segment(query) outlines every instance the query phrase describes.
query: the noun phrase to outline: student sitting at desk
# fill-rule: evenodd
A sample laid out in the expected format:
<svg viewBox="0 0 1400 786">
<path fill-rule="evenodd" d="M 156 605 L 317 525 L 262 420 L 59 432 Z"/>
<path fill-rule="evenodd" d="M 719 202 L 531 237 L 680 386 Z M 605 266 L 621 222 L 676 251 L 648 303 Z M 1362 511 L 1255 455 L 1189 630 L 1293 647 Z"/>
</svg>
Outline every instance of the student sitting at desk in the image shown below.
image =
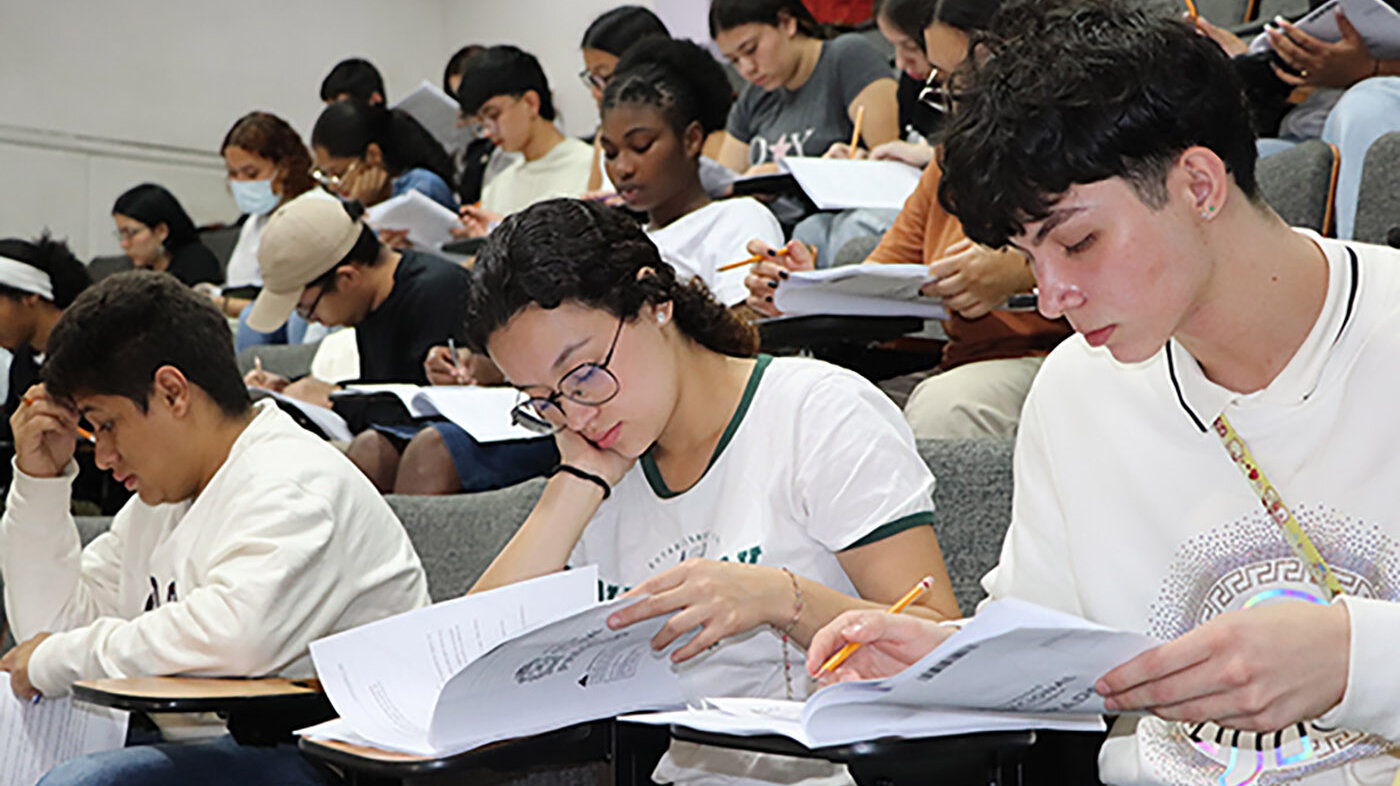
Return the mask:
<svg viewBox="0 0 1400 786">
<path fill-rule="evenodd" d="M 342 196 L 370 207 L 411 190 L 418 191 L 449 210 L 457 210 L 455 195 L 448 183 L 455 175 L 452 162 L 438 141 L 407 113 L 348 99 L 328 105 L 318 118 L 312 130 L 311 143 L 317 166 L 325 183 Z"/>
<path fill-rule="evenodd" d="M 513 215 L 491 236 L 478 259 L 467 335 L 474 350 L 488 354 L 522 393 L 516 420 L 556 436 L 562 461 L 531 514 L 472 590 L 485 590 L 575 566 L 598 564 L 603 599 L 628 591 L 652 596 L 616 613 L 613 627 L 680 610 L 652 644 L 659 649 L 698 625 L 702 630 L 672 656 L 701 695 L 806 696 L 807 683 L 793 666 L 812 632 L 844 609 L 886 606 L 931 572 L 935 589 L 911 608 L 932 620 L 957 613 L 933 529 L 932 478 L 897 410 L 876 388 L 851 372 L 812 359 L 755 357 L 756 336 L 695 281 L 682 282 L 633 221 L 596 203 L 554 199 Z M 794 781 L 834 773 L 829 765 L 753 756 L 676 743 L 653 777 L 659 782 Z"/>
<path fill-rule="evenodd" d="M 522 159 L 503 170 L 483 190 L 480 206 L 465 205 L 462 209 L 463 227 L 453 233 L 465 237 L 483 237 L 501 218 L 547 198 L 580 195 L 587 189 L 592 162 L 592 149 L 581 140 L 565 136 L 555 125 L 555 109 L 549 83 L 536 57 L 515 46 L 493 46 L 472 56 L 463 64 L 463 74 L 457 96 L 462 113 L 480 123 L 483 133 L 505 152 L 522 154 Z"/>
<path fill-rule="evenodd" d="M 917 384 L 905 404 L 905 414 L 918 438 L 1009 438 L 1015 436 L 1024 400 L 1045 355 L 1070 333 L 1068 325 L 1033 314 L 994 310 L 1011 295 L 1030 290 L 1036 283 L 1020 253 L 983 247 L 967 241 L 960 224 L 935 199 L 943 172 L 936 161 L 928 164 L 915 190 L 866 262 L 927 264 L 936 280 L 925 287 L 925 294 L 942 298 L 951 315 L 942 323 L 948 338 L 936 373 Z M 952 0 L 937 5 L 946 16 L 937 15 L 932 1 L 924 7 L 924 44 L 929 58 L 941 71 L 952 72 L 967 56 L 969 35 L 987 26 L 999 0 L 978 3 L 974 9 Z M 776 317 L 773 294 L 789 271 L 813 268 L 815 261 L 804 243 L 790 243 L 788 256 L 755 264 L 746 282 L 750 291 L 749 304 L 760 313 Z M 774 254 L 769 244 L 753 243 L 754 254 Z M 958 28 L 944 18 L 957 19 Z"/>
<path fill-rule="evenodd" d="M 426 576 L 402 527 L 380 495 L 342 455 L 298 426 L 270 402 L 252 405 L 237 372 L 226 322 L 212 305 L 168 276 L 135 271 L 108 278 L 80 295 L 50 333 L 43 384 L 32 387 L 11 421 L 16 440 L 15 477 L 0 524 L 0 558 L 8 615 L 20 644 L 0 659 L 19 698 L 64 696 L 78 680 L 156 675 L 312 676 L 307 646 L 314 639 L 428 604 Z M 58 765 L 42 782 L 47 786 L 118 783 L 165 784 L 329 783 L 328 777 L 301 758 L 293 745 L 239 746 L 219 728 L 184 716 L 161 720 L 165 742 L 86 756 Z M 69 509 L 76 431 L 83 420 L 93 427 L 98 463 L 137 494 L 117 513 L 110 530 L 82 549 Z M 204 740 L 175 742 L 181 732 Z"/>
<path fill-rule="evenodd" d="M 0 424 L 0 439 L 11 443 L 9 422 L 29 388 L 38 381 L 41 362 L 46 352 L 50 334 L 65 309 L 91 282 L 87 269 L 72 253 L 64 243 L 44 235 L 32 242 L 14 238 L 0 240 L 0 346 L 12 354 L 9 370 L 4 424 Z M 0 471 L 0 476 L 9 477 L 9 471 Z"/>
<path fill-rule="evenodd" d="M 220 284 L 224 279 L 224 272 L 218 260 L 199 238 L 193 221 L 177 199 L 165 188 L 156 184 L 146 183 L 129 189 L 118 197 L 111 211 L 120 245 L 134 267 L 167 272 L 189 286 L 203 283 Z"/>
<path fill-rule="evenodd" d="M 721 67 L 708 52 L 690 41 L 652 37 L 633 46 L 622 58 L 601 100 L 602 122 L 599 136 L 609 177 L 627 206 L 648 214 L 647 233 L 682 280 L 698 276 L 725 306 L 742 302 L 747 296 L 744 269 L 720 272 L 721 267 L 749 256 L 745 244 L 754 237 L 776 246 L 784 239 L 780 225 L 769 209 L 749 196 L 712 201 L 702 184 L 699 163 L 707 131 L 722 129 L 731 99 L 730 87 Z"/>
<path fill-rule="evenodd" d="M 368 105 L 386 105 L 387 95 L 382 76 L 377 68 L 370 62 L 362 58 L 348 58 L 337 63 L 322 81 L 319 92 L 321 100 L 327 105 L 348 100 L 357 100 Z"/>
<path fill-rule="evenodd" d="M 1400 340 L 1400 252 L 1290 229 L 1262 199 L 1255 178 L 1256 149 L 1240 84 L 1223 53 L 1189 24 L 1112 4 L 1056 8 L 1034 0 L 1007 10 L 992 56 L 954 79 L 959 97 L 944 145 L 940 199 L 979 243 L 1015 246 L 1033 260 L 1043 313 L 1068 318 L 1078 334 L 1050 354 L 1028 399 L 1016 451 L 1013 514 L 999 564 L 983 581 L 992 598 L 1015 597 L 1169 641 L 1104 675 L 1097 685 L 1110 711 L 1122 713 L 1098 757 L 1100 777 L 1109 784 L 1222 783 L 1391 784 L 1396 776 L 1400 693 L 1393 671 L 1400 634 L 1400 522 L 1395 503 L 1400 420 L 1393 413 Z M 849 638 L 864 642 L 839 676 L 875 676 L 929 651 L 948 631 L 886 614 L 838 618 L 813 644 L 810 667 Z"/>
</svg>

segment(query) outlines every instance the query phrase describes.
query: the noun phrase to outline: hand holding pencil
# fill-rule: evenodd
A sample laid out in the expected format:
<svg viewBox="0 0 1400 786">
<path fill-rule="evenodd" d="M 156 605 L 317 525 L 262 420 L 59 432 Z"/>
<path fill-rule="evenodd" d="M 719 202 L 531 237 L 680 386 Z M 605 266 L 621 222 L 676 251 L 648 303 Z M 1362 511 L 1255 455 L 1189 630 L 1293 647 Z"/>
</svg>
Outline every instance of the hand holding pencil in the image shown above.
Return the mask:
<svg viewBox="0 0 1400 786">
<path fill-rule="evenodd" d="M 824 682 L 879 678 L 893 675 L 916 662 L 953 633 L 954 629 L 916 616 L 875 610 L 844 612 L 818 631 L 808 648 L 807 667 L 808 673 Z M 932 578 L 925 578 L 900 601 L 907 606 L 932 584 Z M 843 651 L 847 651 L 846 657 L 829 668 L 824 668 Z"/>
<path fill-rule="evenodd" d="M 775 306 L 773 297 L 779 285 L 792 271 L 809 270 L 815 269 L 815 255 L 812 249 L 799 241 L 791 241 L 783 248 L 774 248 L 759 240 L 751 240 L 747 246 L 747 251 L 754 256 L 721 267 L 720 272 L 748 265 L 749 271 L 744 282 L 750 293 L 746 303 L 757 312 L 769 316 L 781 315 Z"/>
<path fill-rule="evenodd" d="M 80 415 L 67 403 L 50 396 L 43 384 L 37 384 L 27 390 L 11 419 L 17 466 L 23 473 L 32 477 L 51 478 L 59 476 L 73 457 L 80 428 Z"/>
</svg>

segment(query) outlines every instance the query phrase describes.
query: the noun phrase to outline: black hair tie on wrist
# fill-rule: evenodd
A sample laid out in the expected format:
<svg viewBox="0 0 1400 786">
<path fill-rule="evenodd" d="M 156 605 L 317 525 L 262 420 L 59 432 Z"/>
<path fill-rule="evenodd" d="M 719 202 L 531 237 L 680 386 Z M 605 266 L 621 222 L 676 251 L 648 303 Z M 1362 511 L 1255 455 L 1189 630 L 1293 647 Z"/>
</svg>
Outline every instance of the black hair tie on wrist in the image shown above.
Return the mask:
<svg viewBox="0 0 1400 786">
<path fill-rule="evenodd" d="M 602 491 L 604 500 L 609 498 L 611 491 L 611 487 L 609 483 L 601 477 L 571 465 L 561 463 L 550 472 L 550 477 L 552 477 L 560 472 L 564 472 L 597 485 Z"/>
</svg>

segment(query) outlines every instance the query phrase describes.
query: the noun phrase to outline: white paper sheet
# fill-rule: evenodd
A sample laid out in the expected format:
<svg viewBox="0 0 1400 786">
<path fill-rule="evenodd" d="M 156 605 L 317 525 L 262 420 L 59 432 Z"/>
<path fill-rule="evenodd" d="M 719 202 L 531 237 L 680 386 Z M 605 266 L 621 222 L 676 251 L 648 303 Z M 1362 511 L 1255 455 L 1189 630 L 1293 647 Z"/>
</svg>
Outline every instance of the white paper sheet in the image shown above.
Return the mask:
<svg viewBox="0 0 1400 786">
<path fill-rule="evenodd" d="M 250 387 L 250 391 L 258 391 L 282 404 L 296 409 L 322 430 L 328 440 L 350 442 L 354 437 L 344 419 L 331 409 L 308 403 L 268 389 Z"/>
<path fill-rule="evenodd" d="M 432 251 L 453 240 L 451 229 L 462 225 L 457 214 L 416 190 L 409 190 L 369 208 L 365 215 L 365 221 L 376 230 L 409 230 L 408 240 L 415 248 Z"/>
<path fill-rule="evenodd" d="M 1328 0 L 1295 23 L 1303 31 L 1325 42 L 1336 42 L 1341 40 L 1341 33 L 1335 17 L 1336 10 L 1340 7 L 1366 43 L 1372 56 L 1382 59 L 1394 59 L 1400 56 L 1400 13 L 1381 0 Z M 1250 45 L 1250 52 L 1262 52 L 1272 49 L 1266 33 L 1262 33 L 1253 39 Z"/>
<path fill-rule="evenodd" d="M 122 748 L 125 741 L 129 714 L 67 699 L 45 699 L 36 705 L 22 702 L 11 692 L 9 674 L 0 672 L 0 786 L 32 786 L 49 770 L 58 764 L 76 756 Z"/>
<path fill-rule="evenodd" d="M 704 701 L 710 706 L 679 711 L 625 715 L 620 720 L 651 725 L 680 725 L 703 731 L 746 736 L 780 733 L 812 749 L 878 738 L 912 739 L 989 731 L 1035 728 L 1075 731 L 1100 731 L 1105 727 L 1099 716 L 1035 714 L 1010 714 L 873 704 L 843 705 L 841 723 L 825 730 L 825 734 L 812 734 L 802 725 L 803 702 L 778 699 L 712 698 Z"/>
<path fill-rule="evenodd" d="M 309 648 L 322 686 L 347 729 L 380 747 L 426 753 L 429 724 L 441 689 L 453 675 L 507 638 L 597 604 L 597 567 L 589 566 L 583 569 L 564 571 L 482 593 L 460 597 L 314 641 Z"/>
<path fill-rule="evenodd" d="M 922 174 L 922 170 L 897 161 L 879 161 L 797 156 L 783 158 L 779 166 L 791 173 L 806 194 L 819 209 L 836 210 L 866 208 L 900 210 L 917 185 Z"/>
<path fill-rule="evenodd" d="M 419 386 L 407 384 L 369 384 L 349 386 L 341 395 L 361 393 L 389 393 L 398 397 L 412 416 L 440 416 L 459 426 L 479 442 L 485 443 L 524 439 L 539 439 L 541 435 L 516 425 L 511 421 L 510 412 L 520 398 L 518 391 L 510 387 L 457 385 Z"/>
<path fill-rule="evenodd" d="M 460 109 L 458 102 L 433 83 L 425 80 L 413 91 L 392 107 L 402 110 L 413 116 L 449 153 L 465 145 L 469 134 L 468 130 L 457 125 Z"/>
<path fill-rule="evenodd" d="M 932 280 L 927 266 L 916 264 L 861 264 L 811 271 L 794 272 L 776 289 L 773 304 L 786 315 L 794 316 L 815 314 L 861 316 L 903 316 L 930 319 L 947 319 L 947 313 L 940 299 L 923 296 L 919 292 L 921 287 Z"/>
</svg>

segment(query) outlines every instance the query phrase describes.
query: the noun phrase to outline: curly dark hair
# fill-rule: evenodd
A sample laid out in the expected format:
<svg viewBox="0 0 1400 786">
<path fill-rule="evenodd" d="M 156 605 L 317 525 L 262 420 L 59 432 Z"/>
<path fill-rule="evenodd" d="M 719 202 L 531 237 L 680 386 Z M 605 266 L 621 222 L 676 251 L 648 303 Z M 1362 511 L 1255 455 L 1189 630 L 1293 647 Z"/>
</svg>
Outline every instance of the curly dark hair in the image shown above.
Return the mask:
<svg viewBox="0 0 1400 786">
<path fill-rule="evenodd" d="M 595 202 L 570 199 L 554 199 L 537 203 L 507 218 L 488 238 L 475 263 L 467 317 L 467 342 L 474 351 L 484 353 L 490 336 L 531 303 L 550 310 L 568 301 L 605 311 L 621 319 L 634 319 L 644 304 L 672 303 L 674 321 L 681 333 L 714 352 L 739 357 L 753 356 L 757 350 L 757 332 L 716 301 L 701 280 L 677 281 L 673 267 L 662 260 L 656 247 L 632 218 Z M 652 274 L 637 277 L 642 268 L 651 268 Z"/>
<path fill-rule="evenodd" d="M 691 122 L 698 122 L 706 134 L 724 130 L 734 94 L 721 66 L 708 51 L 688 40 L 652 37 L 635 43 L 619 60 L 612 78 L 604 92 L 600 108 L 603 113 L 622 103 L 633 103 L 656 107 L 661 111 L 678 136 L 682 136 Z"/>
<path fill-rule="evenodd" d="M 959 218 L 968 237 L 986 246 L 1003 247 L 1029 223 L 1042 220 L 1070 187 L 1122 176 L 1145 204 L 1156 209 L 1167 203 L 1166 175 L 1184 150 L 1200 145 L 1218 154 L 1244 194 L 1257 203 L 1260 198 L 1254 172 L 1257 153 L 1242 85 L 1222 49 L 1184 22 L 1113 0 L 1055 3 L 1044 0 L 1017 0 L 1004 6 L 987 35 L 975 37 L 975 46 L 986 48 L 955 73 L 952 88 L 956 103 L 943 135 L 940 162 L 943 172 L 938 194 L 941 205 Z"/>
<path fill-rule="evenodd" d="M 310 174 L 312 163 L 310 154 L 297 133 L 287 122 L 268 112 L 254 111 L 242 116 L 228 131 L 219 148 L 220 155 L 230 146 L 235 146 L 272 162 L 280 168 L 284 203 L 314 188 L 315 183 Z"/>
</svg>

